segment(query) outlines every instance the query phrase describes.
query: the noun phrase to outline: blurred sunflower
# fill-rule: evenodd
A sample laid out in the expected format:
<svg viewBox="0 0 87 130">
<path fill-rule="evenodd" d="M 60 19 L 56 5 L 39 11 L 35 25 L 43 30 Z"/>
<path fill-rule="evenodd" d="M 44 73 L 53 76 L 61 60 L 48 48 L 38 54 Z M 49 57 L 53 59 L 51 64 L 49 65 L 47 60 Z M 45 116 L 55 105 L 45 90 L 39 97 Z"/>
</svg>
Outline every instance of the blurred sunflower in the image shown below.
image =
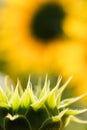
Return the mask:
<svg viewBox="0 0 87 130">
<path fill-rule="evenodd" d="M 87 6 L 87 2 L 84 0 L 51 0 L 4 0 L 3 8 L 2 10 L 3 18 L 2 23 L 3 37 L 3 42 L 2 47 L 4 50 L 8 50 L 8 57 L 9 67 L 8 71 L 12 71 L 12 73 L 20 73 L 32 71 L 37 72 L 49 72 L 62 73 L 65 77 L 68 75 L 73 75 L 76 82 L 79 81 L 79 83 L 86 82 L 86 78 L 85 81 L 84 81 L 84 77 L 87 78 L 86 73 L 87 69 L 86 66 L 85 57 L 87 38 Z"/>
</svg>

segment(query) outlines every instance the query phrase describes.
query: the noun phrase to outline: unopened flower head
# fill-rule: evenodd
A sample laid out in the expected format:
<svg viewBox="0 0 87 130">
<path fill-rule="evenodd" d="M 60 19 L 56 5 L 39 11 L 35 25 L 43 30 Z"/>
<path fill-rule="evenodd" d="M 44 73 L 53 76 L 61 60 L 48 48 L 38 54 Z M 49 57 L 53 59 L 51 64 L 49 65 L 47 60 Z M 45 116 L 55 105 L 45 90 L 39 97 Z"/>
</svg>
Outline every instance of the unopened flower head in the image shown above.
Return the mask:
<svg viewBox="0 0 87 130">
<path fill-rule="evenodd" d="M 6 85 L 6 91 L 4 92 L 1 87 L 0 90 L 0 127 L 4 130 L 61 130 L 68 125 L 70 121 L 73 121 L 79 123 L 87 123 L 87 121 L 85 121 L 81 120 L 76 117 L 74 117 L 78 114 L 80 114 L 87 111 L 87 109 L 79 110 L 75 110 L 68 108 L 70 107 L 68 106 L 84 97 L 87 93 L 82 95 L 78 97 L 61 100 L 61 97 L 63 92 L 72 78 L 70 77 L 66 82 L 66 83 L 61 86 L 60 84 L 63 77 L 59 76 L 58 81 L 56 85 L 53 89 L 50 89 L 50 82 L 46 75 L 46 77 L 43 88 L 42 88 L 41 92 L 37 95 L 32 89 L 33 88 L 29 78 L 27 85 L 27 86 L 24 91 L 19 81 L 17 83 L 16 87 L 10 87 Z M 40 86 L 38 84 L 38 90 Z"/>
</svg>

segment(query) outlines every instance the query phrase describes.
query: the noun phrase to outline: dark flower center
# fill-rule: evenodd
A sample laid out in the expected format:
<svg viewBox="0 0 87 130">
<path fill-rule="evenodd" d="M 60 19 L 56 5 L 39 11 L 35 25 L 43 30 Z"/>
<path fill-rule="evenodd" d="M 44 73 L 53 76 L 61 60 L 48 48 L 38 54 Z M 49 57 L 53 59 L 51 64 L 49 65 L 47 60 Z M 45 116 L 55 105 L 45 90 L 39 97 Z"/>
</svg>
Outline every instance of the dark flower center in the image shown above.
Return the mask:
<svg viewBox="0 0 87 130">
<path fill-rule="evenodd" d="M 62 7 L 56 3 L 48 3 L 44 5 L 39 8 L 37 12 L 35 12 L 35 14 L 31 22 L 32 22 L 31 27 L 32 31 L 31 29 L 33 35 L 37 38 L 41 40 L 46 42 L 58 37 L 58 38 L 62 36 L 60 35 L 63 35 L 62 24 L 62 22 L 65 17 L 65 13 Z"/>
</svg>

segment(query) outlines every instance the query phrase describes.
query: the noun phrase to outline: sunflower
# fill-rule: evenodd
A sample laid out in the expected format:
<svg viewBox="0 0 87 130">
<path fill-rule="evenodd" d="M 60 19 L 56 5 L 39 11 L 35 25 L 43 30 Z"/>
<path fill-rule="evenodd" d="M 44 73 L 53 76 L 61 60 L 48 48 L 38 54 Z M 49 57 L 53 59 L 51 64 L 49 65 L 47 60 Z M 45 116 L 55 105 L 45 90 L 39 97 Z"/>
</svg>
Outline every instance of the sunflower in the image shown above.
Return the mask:
<svg viewBox="0 0 87 130">
<path fill-rule="evenodd" d="M 68 75 L 72 75 L 75 77 L 76 81 L 84 81 L 84 77 L 86 76 L 86 71 L 87 71 L 86 67 L 85 58 L 85 51 L 87 39 L 86 35 L 87 33 L 87 2 L 84 0 L 76 0 L 78 1 L 72 0 L 21 0 L 23 1 L 17 0 L 4 0 L 3 8 L 2 11 L 3 17 L 2 28 L 4 33 L 3 34 L 3 43 L 2 47 L 4 50 L 8 50 L 8 54 L 9 70 L 14 72 L 12 73 L 20 73 L 32 71 L 37 72 L 49 72 L 51 71 L 57 73 L 62 73 L 65 77 Z"/>
</svg>

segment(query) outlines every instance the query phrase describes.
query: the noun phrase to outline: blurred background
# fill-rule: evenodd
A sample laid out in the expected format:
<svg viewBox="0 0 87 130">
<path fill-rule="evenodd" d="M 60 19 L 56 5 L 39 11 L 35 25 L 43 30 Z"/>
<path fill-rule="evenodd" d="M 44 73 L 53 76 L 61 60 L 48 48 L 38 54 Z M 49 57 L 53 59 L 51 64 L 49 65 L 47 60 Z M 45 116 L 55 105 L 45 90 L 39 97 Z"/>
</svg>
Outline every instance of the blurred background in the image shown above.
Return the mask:
<svg viewBox="0 0 87 130">
<path fill-rule="evenodd" d="M 0 3 L 0 84 L 4 87 L 4 79 L 5 75 L 9 75 L 12 80 L 16 83 L 17 78 L 21 79 L 21 82 L 25 87 L 29 74 L 31 74 L 33 84 L 36 84 L 38 77 L 45 77 L 46 73 L 47 73 L 52 82 L 51 85 L 53 86 L 56 82 L 59 75 L 63 75 L 63 81 L 66 81 L 69 76 L 73 76 L 73 79 L 65 92 L 63 98 L 71 96 L 77 96 L 87 91 L 87 0 L 47 0 L 9 0 L 1 0 Z M 71 130 L 75 129 L 82 130 L 87 130 L 87 125 L 81 125 L 72 123 L 64 130 Z M 78 103 L 77 107 L 82 107 L 87 106 L 87 97 Z M 87 120 L 87 114 L 82 115 L 80 117 Z M 77 106 L 72 106 L 75 107 Z"/>
</svg>

